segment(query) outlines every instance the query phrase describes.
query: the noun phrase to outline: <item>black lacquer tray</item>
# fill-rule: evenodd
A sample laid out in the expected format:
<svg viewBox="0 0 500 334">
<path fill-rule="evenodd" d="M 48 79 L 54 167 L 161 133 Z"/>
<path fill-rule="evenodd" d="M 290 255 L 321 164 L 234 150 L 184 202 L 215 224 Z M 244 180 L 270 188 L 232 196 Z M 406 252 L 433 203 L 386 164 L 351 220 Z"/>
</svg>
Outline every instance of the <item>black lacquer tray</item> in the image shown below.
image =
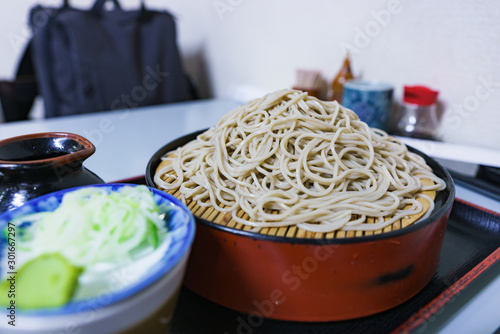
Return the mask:
<svg viewBox="0 0 500 334">
<path fill-rule="evenodd" d="M 170 334 L 208 333 L 213 334 L 259 333 L 288 334 L 311 333 L 411 333 L 435 332 L 488 283 L 500 274 L 500 214 L 485 209 L 461 200 L 456 199 L 449 220 L 437 271 L 430 283 L 419 293 L 411 299 L 397 307 L 379 314 L 354 320 L 316 323 L 298 322 L 290 322 L 259 318 L 235 311 L 216 304 L 196 294 L 184 287 L 181 291 Z M 123 181 L 133 183 L 146 183 L 142 177 Z"/>
</svg>

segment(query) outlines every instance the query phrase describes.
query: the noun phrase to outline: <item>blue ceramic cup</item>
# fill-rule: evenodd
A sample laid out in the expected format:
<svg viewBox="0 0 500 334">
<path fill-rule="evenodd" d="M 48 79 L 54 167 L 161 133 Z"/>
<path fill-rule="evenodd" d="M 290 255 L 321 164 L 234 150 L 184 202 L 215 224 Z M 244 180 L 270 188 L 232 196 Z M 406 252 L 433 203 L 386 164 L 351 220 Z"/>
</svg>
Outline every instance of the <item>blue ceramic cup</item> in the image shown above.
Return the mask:
<svg viewBox="0 0 500 334">
<path fill-rule="evenodd" d="M 354 111 L 362 121 L 366 122 L 371 127 L 378 128 L 386 131 L 388 128 L 388 122 L 393 106 L 393 87 L 388 84 L 375 81 L 353 80 L 345 83 L 343 92 L 342 103 L 343 106 Z"/>
</svg>

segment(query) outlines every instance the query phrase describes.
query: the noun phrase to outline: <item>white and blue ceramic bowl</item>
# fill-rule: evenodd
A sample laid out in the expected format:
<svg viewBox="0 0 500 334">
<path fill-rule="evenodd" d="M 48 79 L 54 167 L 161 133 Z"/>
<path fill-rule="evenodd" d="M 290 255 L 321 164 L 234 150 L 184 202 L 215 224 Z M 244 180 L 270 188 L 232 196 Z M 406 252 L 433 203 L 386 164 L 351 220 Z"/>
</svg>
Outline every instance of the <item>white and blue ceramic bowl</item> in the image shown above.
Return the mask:
<svg viewBox="0 0 500 334">
<path fill-rule="evenodd" d="M 154 332 L 166 332 L 175 307 L 195 233 L 194 217 L 185 205 L 176 198 L 157 189 L 149 188 L 157 204 L 171 206 L 174 210 L 169 219 L 168 226 L 172 236 L 171 244 L 159 260 L 144 274 L 136 281 L 116 291 L 110 292 L 91 298 L 70 302 L 60 308 L 31 310 L 31 311 L 15 309 L 15 327 L 8 323 L 11 312 L 2 306 L 0 313 L 0 333 L 114 333 Z M 77 187 L 48 194 L 32 200 L 18 208 L 0 215 L 0 232 L 4 229 L 13 218 L 32 213 L 55 210 L 60 204 L 63 196 L 67 193 L 83 188 Z M 137 186 L 130 184 L 99 184 L 85 187 L 97 187 L 112 192 L 126 186 Z M 5 235 L 0 236 L 0 259 L 4 259 L 7 243 Z M 0 272 L 2 276 L 8 271 L 7 263 L 0 263 Z"/>
</svg>

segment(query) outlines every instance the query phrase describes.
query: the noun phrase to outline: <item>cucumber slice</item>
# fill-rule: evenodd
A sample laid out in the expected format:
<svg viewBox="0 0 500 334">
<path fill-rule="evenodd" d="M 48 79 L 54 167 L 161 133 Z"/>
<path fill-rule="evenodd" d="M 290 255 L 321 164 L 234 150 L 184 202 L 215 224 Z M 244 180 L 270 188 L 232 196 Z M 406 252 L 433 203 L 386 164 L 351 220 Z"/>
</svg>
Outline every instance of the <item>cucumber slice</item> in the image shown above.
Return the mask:
<svg viewBox="0 0 500 334">
<path fill-rule="evenodd" d="M 11 298 L 8 297 L 13 295 L 9 292 L 11 284 L 9 281 L 3 281 L 0 285 L 0 305 L 3 306 L 9 306 Z"/>
<path fill-rule="evenodd" d="M 78 283 L 78 278 L 83 270 L 73 265 L 59 254 L 44 254 L 25 263 L 17 272 L 15 283 L 15 303 L 19 308 L 28 309 L 58 307 L 67 303 L 73 295 Z M 6 281 L 0 285 L 0 304 L 7 305 L 12 298 L 8 298 L 7 294 L 12 282 Z"/>
</svg>

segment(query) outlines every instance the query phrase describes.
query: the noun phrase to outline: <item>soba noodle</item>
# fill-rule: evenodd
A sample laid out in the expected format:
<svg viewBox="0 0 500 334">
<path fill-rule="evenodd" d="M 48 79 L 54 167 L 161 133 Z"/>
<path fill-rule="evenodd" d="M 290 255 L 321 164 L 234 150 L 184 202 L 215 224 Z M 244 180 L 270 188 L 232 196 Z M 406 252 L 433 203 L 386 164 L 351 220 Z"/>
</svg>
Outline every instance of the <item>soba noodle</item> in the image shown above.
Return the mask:
<svg viewBox="0 0 500 334">
<path fill-rule="evenodd" d="M 445 188 L 445 182 L 434 175 L 422 157 L 409 151 L 404 144 L 380 130 L 371 128 L 359 119 L 354 112 L 341 106 L 336 102 L 324 102 L 297 90 L 281 90 L 251 101 L 227 114 L 216 125 L 170 155 L 162 158 L 171 162 L 156 172 L 154 180 L 157 185 L 167 190 L 179 188 L 183 200 L 191 199 L 201 206 L 212 206 L 218 211 L 231 213 L 236 222 L 259 228 L 294 225 L 305 230 L 316 232 L 328 232 L 336 230 L 378 230 L 404 217 L 419 213 L 424 209 L 417 199 L 421 196 L 431 204 L 424 218 L 430 214 L 434 206 L 433 199 L 420 193 L 425 190 L 441 190 Z M 376 223 L 367 224 L 367 217 L 379 217 Z M 433 180 L 433 185 L 427 186 L 422 184 L 421 179 Z M 242 210 L 249 215 L 247 220 L 236 214 Z M 164 177 L 175 177 L 173 182 L 164 182 Z"/>
</svg>

